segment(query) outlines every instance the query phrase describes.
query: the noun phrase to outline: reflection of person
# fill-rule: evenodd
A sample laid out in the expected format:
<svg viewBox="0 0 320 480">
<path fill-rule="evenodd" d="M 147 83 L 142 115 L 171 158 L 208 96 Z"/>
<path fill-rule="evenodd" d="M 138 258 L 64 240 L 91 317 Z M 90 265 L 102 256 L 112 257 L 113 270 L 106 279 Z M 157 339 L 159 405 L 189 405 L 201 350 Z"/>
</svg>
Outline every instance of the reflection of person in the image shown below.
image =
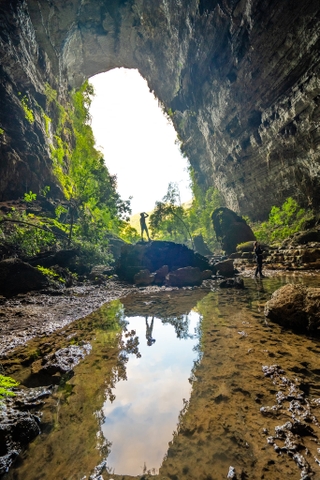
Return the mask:
<svg viewBox="0 0 320 480">
<path fill-rule="evenodd" d="M 154 318 L 153 316 L 150 325 L 150 327 L 148 323 L 148 318 L 147 315 L 145 319 L 146 323 L 146 333 L 147 345 L 150 346 L 154 344 L 156 340 L 152 337 L 152 333 L 154 324 Z"/>
<path fill-rule="evenodd" d="M 256 266 L 255 277 L 258 275 L 259 272 L 260 277 L 264 277 L 264 275 L 262 273 L 262 264 L 263 258 L 262 256 L 263 252 L 262 250 L 259 242 L 255 241 L 254 244 L 254 251 L 256 258 L 257 268 Z"/>
<path fill-rule="evenodd" d="M 140 214 L 140 218 L 141 236 L 142 241 L 143 239 L 143 232 L 145 231 L 147 235 L 148 239 L 149 242 L 150 240 L 150 238 L 148 230 L 145 219 L 149 216 L 147 213 L 143 212 L 141 213 Z"/>
</svg>

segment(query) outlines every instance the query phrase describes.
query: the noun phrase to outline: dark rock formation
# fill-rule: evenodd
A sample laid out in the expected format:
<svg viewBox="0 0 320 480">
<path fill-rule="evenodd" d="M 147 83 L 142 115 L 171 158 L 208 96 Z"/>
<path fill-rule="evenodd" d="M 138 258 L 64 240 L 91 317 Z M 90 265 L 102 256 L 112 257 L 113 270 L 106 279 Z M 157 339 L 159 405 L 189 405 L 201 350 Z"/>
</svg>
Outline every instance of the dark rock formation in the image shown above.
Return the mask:
<svg viewBox="0 0 320 480">
<path fill-rule="evenodd" d="M 59 265 L 61 267 L 65 268 L 69 267 L 74 257 L 80 252 L 76 249 L 68 249 L 66 250 L 62 250 L 55 252 L 48 251 L 40 254 L 34 257 L 25 259 L 29 264 L 35 266 L 39 265 L 47 268 L 51 267 L 55 265 Z"/>
<path fill-rule="evenodd" d="M 142 270 L 147 270 L 152 273 L 154 273 L 166 265 L 169 272 L 184 267 L 197 267 L 201 270 L 211 269 L 207 259 L 195 253 L 184 245 L 178 244 L 171 242 L 153 241 L 151 242 L 140 242 L 134 245 L 127 244 L 122 247 L 121 254 L 116 266 L 116 272 L 120 278 L 129 282 L 134 283 L 135 275 Z"/>
<path fill-rule="evenodd" d="M 282 287 L 275 292 L 265 306 L 265 314 L 267 318 L 286 327 L 301 331 L 319 331 L 320 325 L 320 288 L 314 288 L 297 285 L 289 284 Z"/>
<path fill-rule="evenodd" d="M 0 476 L 7 472 L 13 462 L 24 447 L 38 435 L 41 433 L 39 425 L 40 421 L 39 417 L 34 410 L 43 404 L 43 399 L 52 394 L 51 390 L 45 387 L 40 387 L 18 391 L 15 397 L 6 400 L 6 408 L 1 409 L 0 416 Z M 32 414 L 30 410 L 33 410 Z"/>
<path fill-rule="evenodd" d="M 27 263 L 21 261 L 20 259 L 15 258 L 1 261 L 0 264 L 0 294 L 6 296 L 11 296 L 20 293 L 25 293 L 34 290 L 39 290 L 48 286 L 49 286 L 49 282 L 45 275 L 35 268 Z"/>
<path fill-rule="evenodd" d="M 52 194 L 58 196 L 62 192 L 52 172 L 50 147 L 51 137 L 47 134 L 42 108 L 52 119 L 53 134 L 57 121 L 52 106 L 48 104 L 45 94 L 45 82 L 59 90 L 59 101 L 67 102 L 69 88 L 80 85 L 85 79 L 97 73 L 117 67 L 137 68 L 168 111 L 172 112 L 171 118 L 182 141 L 182 150 L 189 158 L 198 181 L 203 188 L 214 185 L 222 192 L 228 207 L 256 219 L 265 217 L 273 204 L 280 205 L 290 194 L 303 205 L 319 206 L 320 138 L 318 125 L 320 117 L 319 56 L 320 28 L 320 3 L 315 0 L 296 1 L 286 0 L 279 1 L 191 0 L 160 2 L 116 0 L 112 2 L 74 0 L 70 2 L 59 0 L 40 2 L 36 0 L 10 0 L 0 5 L 0 157 L 0 188 L 2 199 L 16 198 L 29 189 L 37 193 L 44 185 L 50 185 Z M 21 102 L 24 97 L 34 115 L 34 122 L 27 121 Z"/>
<path fill-rule="evenodd" d="M 238 216 L 234 211 L 224 207 L 222 207 L 215 210 L 212 215 L 213 226 L 218 240 L 221 244 L 222 248 L 226 253 L 228 255 L 236 251 L 237 245 L 241 243 L 255 240 L 255 237 L 251 229 L 243 218 Z"/>
</svg>

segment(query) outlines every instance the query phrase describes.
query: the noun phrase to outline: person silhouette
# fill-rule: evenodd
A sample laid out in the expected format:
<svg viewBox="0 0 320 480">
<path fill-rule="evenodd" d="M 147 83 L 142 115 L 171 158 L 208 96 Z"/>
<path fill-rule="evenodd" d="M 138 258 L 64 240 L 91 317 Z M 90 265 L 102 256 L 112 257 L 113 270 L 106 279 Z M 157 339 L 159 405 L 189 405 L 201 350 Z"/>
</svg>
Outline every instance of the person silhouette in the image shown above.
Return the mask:
<svg viewBox="0 0 320 480">
<path fill-rule="evenodd" d="M 154 318 L 153 316 L 150 325 L 150 327 L 148 323 L 148 316 L 145 317 L 146 327 L 146 333 L 147 345 L 150 346 L 154 344 L 156 340 L 152 337 L 152 333 L 154 324 Z"/>
<path fill-rule="evenodd" d="M 150 238 L 148 230 L 145 219 L 149 216 L 146 212 L 142 212 L 141 214 L 140 212 L 140 218 L 141 236 L 141 240 L 143 240 L 143 232 L 145 231 L 147 235 L 148 239 L 149 242 L 150 240 Z"/>
<path fill-rule="evenodd" d="M 262 272 L 263 253 L 263 249 L 262 251 L 259 241 L 255 241 L 253 245 L 254 247 L 253 251 L 254 251 L 256 259 L 256 263 L 257 265 L 254 276 L 257 277 L 258 273 L 260 276 L 260 278 L 263 278 L 264 276 Z"/>
</svg>

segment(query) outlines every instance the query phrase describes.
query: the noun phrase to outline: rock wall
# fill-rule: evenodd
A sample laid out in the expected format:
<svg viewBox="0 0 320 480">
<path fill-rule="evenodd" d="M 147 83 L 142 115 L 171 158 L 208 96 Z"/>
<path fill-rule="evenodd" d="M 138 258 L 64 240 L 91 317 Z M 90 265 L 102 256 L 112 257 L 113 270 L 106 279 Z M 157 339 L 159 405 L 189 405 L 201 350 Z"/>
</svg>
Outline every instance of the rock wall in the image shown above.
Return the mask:
<svg viewBox="0 0 320 480">
<path fill-rule="evenodd" d="M 5 132 L 0 137 L 0 189 L 2 198 L 17 196 L 24 181 L 33 191 L 37 191 L 34 185 L 54 184 L 50 167 L 50 138 L 46 137 L 40 113 L 32 125 L 24 118 L 18 93 L 22 91 L 37 112 L 36 102 L 45 109 L 44 82 L 59 89 L 60 97 L 66 99 L 68 89 L 79 85 L 91 75 L 117 67 L 138 68 L 171 117 L 182 143 L 182 150 L 188 157 L 204 190 L 213 184 L 222 192 L 229 208 L 254 219 L 265 218 L 273 204 L 281 204 L 290 194 L 305 206 L 318 206 L 320 199 L 319 181 L 320 107 L 319 53 L 320 39 L 320 3 L 316 0 L 163 0 L 156 2 L 144 0 L 43 0 L 14 0 L 0 6 L 0 48 L 1 58 L 0 81 L 0 126 Z"/>
</svg>

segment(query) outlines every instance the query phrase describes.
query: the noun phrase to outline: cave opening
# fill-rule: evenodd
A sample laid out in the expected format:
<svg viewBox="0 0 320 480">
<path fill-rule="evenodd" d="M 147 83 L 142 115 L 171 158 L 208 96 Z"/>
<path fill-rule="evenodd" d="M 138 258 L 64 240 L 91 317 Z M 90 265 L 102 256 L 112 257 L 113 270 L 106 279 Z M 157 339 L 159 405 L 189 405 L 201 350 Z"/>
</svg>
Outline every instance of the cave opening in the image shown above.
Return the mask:
<svg viewBox="0 0 320 480">
<path fill-rule="evenodd" d="M 109 172 L 117 176 L 118 191 L 124 200 L 132 196 L 131 205 L 133 215 L 142 211 L 152 211 L 156 201 L 160 201 L 166 193 L 169 182 L 174 183 L 179 187 L 181 203 L 186 202 L 191 199 L 190 180 L 188 169 L 188 160 L 182 156 L 177 135 L 171 120 L 158 100 L 150 90 L 146 81 L 136 69 L 117 68 L 94 76 L 89 79 L 94 88 L 95 92 L 90 109 L 92 127 L 98 149 L 102 150 Z"/>
</svg>

